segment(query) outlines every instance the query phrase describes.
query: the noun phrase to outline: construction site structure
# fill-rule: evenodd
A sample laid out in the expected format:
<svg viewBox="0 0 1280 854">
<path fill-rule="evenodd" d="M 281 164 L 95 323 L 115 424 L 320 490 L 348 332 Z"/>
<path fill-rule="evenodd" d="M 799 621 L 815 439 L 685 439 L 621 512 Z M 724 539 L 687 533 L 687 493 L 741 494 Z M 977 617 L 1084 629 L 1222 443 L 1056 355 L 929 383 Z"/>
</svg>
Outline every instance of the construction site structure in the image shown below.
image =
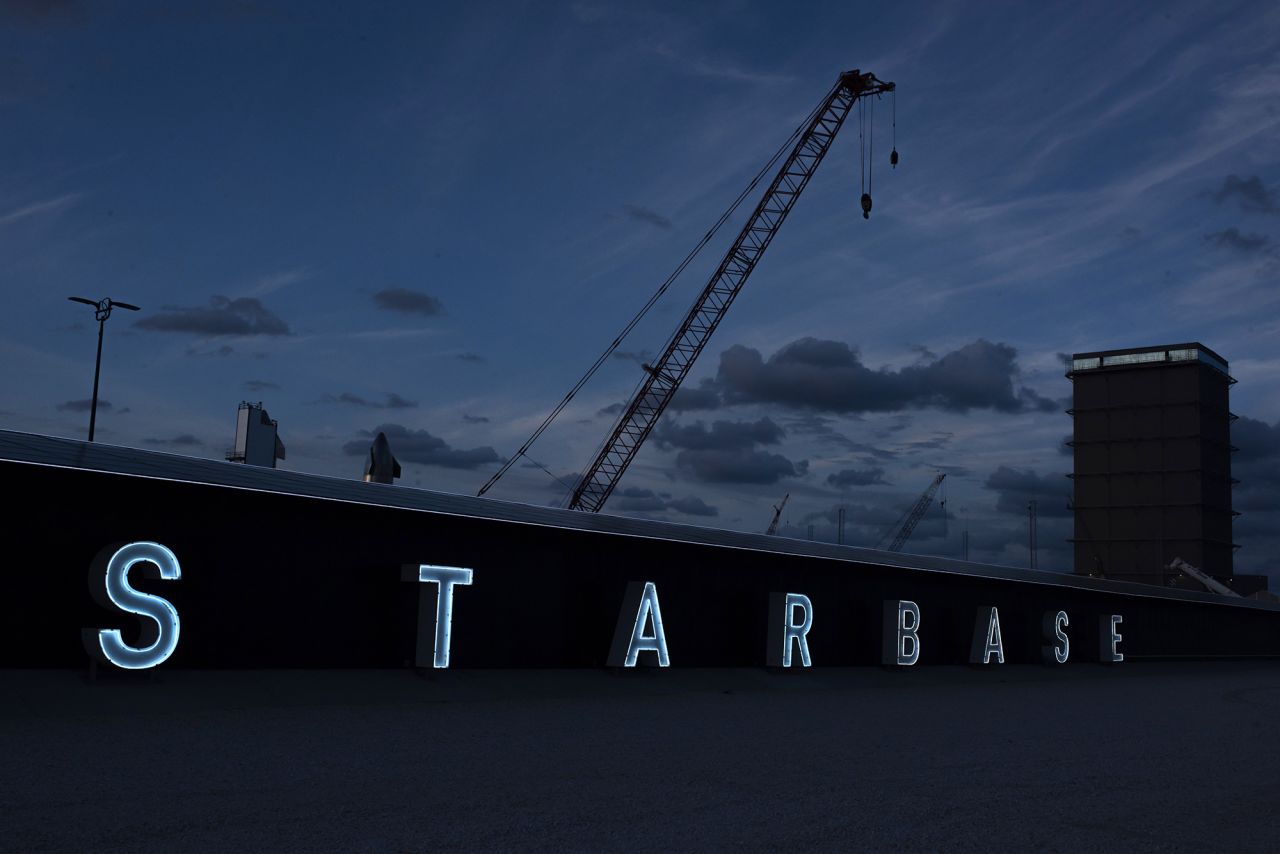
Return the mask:
<svg viewBox="0 0 1280 854">
<path fill-rule="evenodd" d="M 241 402 L 238 409 L 235 445 L 226 455 L 227 461 L 270 468 L 274 468 L 277 460 L 285 460 L 285 448 L 278 435 L 278 422 L 271 419 L 261 403 Z"/>
<path fill-rule="evenodd" d="M 656 424 L 809 182 L 855 104 L 867 98 L 868 107 L 859 114 L 864 139 L 860 165 L 863 215 L 869 217 L 874 98 L 895 91 L 896 85 L 855 69 L 842 73 L 827 94 L 644 306 L 517 452 L 511 456 L 477 492 L 483 496 L 533 444 L 702 249 L 780 158 L 782 164 L 749 218 L 657 359 L 643 366 L 644 375 L 636 392 L 621 412 L 615 426 L 571 492 L 567 507 L 597 513 L 608 499 L 638 451 Z M 897 166 L 896 143 L 889 162 Z M 896 134 L 896 108 L 893 120 Z"/>
<path fill-rule="evenodd" d="M 1200 580 L 1169 568 L 1175 560 L 1184 561 L 1231 590 L 1246 595 L 1267 586 L 1267 577 L 1234 574 L 1232 487 L 1230 429 L 1235 417 L 1229 410 L 1229 391 L 1234 382 L 1226 360 L 1199 341 L 1074 354 L 1068 376 L 1073 384 L 1073 436 L 1069 443 L 1073 456 L 1075 573 L 1120 580 L 1200 588 Z"/>
<path fill-rule="evenodd" d="M 766 532 L 767 535 L 775 535 L 777 531 L 782 513 L 789 499 L 789 493 L 787 493 L 779 504 L 773 506 L 774 514 Z"/>
<path fill-rule="evenodd" d="M 913 505 L 887 547 L 887 551 L 900 552 L 929 508 L 936 494 L 946 477 L 945 473 L 940 472 Z M 942 505 L 945 518 L 945 501 Z"/>
<path fill-rule="evenodd" d="M 874 75 L 856 70 L 844 72 L 815 112 L 756 208 L 658 358 L 644 368 L 646 376 L 573 492 L 567 507 L 596 513 L 601 509 L 746 282 L 820 164 L 849 113 L 858 99 L 894 91 L 894 84 L 878 80 Z M 863 196 L 863 213 L 870 213 L 870 194 Z"/>
</svg>

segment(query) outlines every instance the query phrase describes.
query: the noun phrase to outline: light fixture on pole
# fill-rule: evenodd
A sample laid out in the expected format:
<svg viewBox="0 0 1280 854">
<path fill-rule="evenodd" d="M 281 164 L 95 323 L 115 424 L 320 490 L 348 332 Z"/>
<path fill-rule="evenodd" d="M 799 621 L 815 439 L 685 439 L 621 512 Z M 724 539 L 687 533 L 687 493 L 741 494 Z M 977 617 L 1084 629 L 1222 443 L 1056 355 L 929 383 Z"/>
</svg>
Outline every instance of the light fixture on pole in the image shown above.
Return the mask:
<svg viewBox="0 0 1280 854">
<path fill-rule="evenodd" d="M 135 311 L 141 310 L 138 306 L 105 298 L 100 301 L 96 301 L 81 297 L 67 297 L 72 301 L 92 306 L 95 311 L 95 318 L 99 324 L 98 338 L 92 398 L 88 441 L 94 441 L 96 422 L 96 408 L 97 408 L 104 325 L 114 308 L 120 308 Z"/>
</svg>

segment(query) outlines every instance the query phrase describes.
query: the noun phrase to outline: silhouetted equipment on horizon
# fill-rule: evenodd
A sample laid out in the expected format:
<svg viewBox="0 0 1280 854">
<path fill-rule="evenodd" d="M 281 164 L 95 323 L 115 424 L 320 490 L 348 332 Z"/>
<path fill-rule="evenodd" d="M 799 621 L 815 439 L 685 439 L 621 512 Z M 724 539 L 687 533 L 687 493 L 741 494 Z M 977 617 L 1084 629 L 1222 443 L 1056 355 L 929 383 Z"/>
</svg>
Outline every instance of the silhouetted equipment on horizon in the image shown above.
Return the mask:
<svg viewBox="0 0 1280 854">
<path fill-rule="evenodd" d="M 936 493 L 946 477 L 945 473 L 939 472 L 929 486 L 910 509 L 901 525 L 887 548 L 888 551 L 897 552 L 901 550 L 927 511 Z M 940 503 L 945 521 L 946 507 L 944 498 Z"/>
<path fill-rule="evenodd" d="M 285 448 L 278 436 L 278 422 L 271 419 L 261 403 L 241 402 L 238 409 L 235 447 L 226 454 L 227 461 L 264 467 L 275 468 L 276 461 L 286 459 Z"/>
<path fill-rule="evenodd" d="M 1202 571 L 1178 557 L 1175 557 L 1166 568 L 1170 571 L 1176 573 L 1181 573 L 1199 582 L 1209 591 L 1225 596 L 1240 597 L 1241 595 Z"/>
<path fill-rule="evenodd" d="M 377 483 L 390 484 L 401 475 L 401 467 L 391 451 L 389 443 L 384 432 L 379 432 L 371 445 L 369 456 L 365 466 L 364 481 Z"/>
<path fill-rule="evenodd" d="M 91 413 L 88 437 L 88 441 L 94 441 L 96 426 L 96 412 L 98 400 L 99 382 L 104 329 L 105 322 L 110 316 L 114 308 L 120 308 L 133 311 L 139 311 L 140 307 L 127 303 L 117 301 L 107 298 L 97 301 L 86 298 L 72 296 L 67 300 L 92 306 L 95 311 L 95 318 L 99 324 L 93 388 L 90 409 Z"/>
<path fill-rule="evenodd" d="M 773 506 L 774 514 L 766 532 L 767 535 L 775 535 L 779 525 L 781 514 L 789 499 L 789 493 L 787 493 L 779 504 Z"/>
<path fill-rule="evenodd" d="M 790 149 L 764 195 L 654 364 L 642 365 L 645 375 L 612 431 L 574 489 L 567 507 L 597 513 L 604 505 L 768 247 L 821 162 L 854 105 L 874 104 L 872 97 L 895 92 L 896 85 L 855 69 L 842 73 L 819 105 L 811 112 L 637 314 L 517 452 L 478 491 L 481 496 L 523 455 L 603 364 L 780 158 Z M 863 212 L 870 215 L 869 141 L 860 130 L 862 140 Z M 860 110 L 859 121 L 864 129 L 871 106 Z"/>
</svg>

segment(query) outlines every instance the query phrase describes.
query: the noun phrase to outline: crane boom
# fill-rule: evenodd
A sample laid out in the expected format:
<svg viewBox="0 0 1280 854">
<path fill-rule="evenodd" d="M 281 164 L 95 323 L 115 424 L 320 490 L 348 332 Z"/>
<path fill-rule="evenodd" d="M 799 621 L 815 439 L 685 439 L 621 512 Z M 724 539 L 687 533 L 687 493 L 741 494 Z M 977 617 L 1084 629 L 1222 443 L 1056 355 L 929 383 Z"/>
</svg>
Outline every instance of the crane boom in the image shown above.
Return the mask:
<svg viewBox="0 0 1280 854">
<path fill-rule="evenodd" d="M 781 514 L 786 505 L 789 498 L 789 493 L 787 493 L 779 504 L 774 506 L 774 514 L 765 535 L 775 535 L 779 525 Z"/>
<path fill-rule="evenodd" d="M 726 313 L 824 157 L 855 102 L 863 96 L 892 92 L 895 85 L 856 70 L 844 72 L 820 105 L 758 205 L 657 360 L 644 368 L 646 377 L 573 492 L 567 507 L 595 513 L 601 509 Z"/>
<path fill-rule="evenodd" d="M 901 550 L 928 509 L 938 488 L 946 477 L 946 473 L 939 473 L 917 501 L 906 520 L 889 546 L 887 551 L 896 552 Z"/>
</svg>

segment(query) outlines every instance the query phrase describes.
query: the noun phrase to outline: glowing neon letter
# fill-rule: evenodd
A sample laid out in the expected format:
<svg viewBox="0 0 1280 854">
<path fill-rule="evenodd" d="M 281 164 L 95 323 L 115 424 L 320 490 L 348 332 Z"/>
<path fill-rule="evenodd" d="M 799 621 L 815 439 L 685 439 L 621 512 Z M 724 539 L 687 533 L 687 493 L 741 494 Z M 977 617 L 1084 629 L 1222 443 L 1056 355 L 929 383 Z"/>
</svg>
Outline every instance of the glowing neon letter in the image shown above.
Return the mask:
<svg viewBox="0 0 1280 854">
<path fill-rule="evenodd" d="M 159 543 L 143 541 L 120 545 L 112 545 L 99 552 L 92 563 L 89 573 L 89 585 L 94 598 L 102 607 L 111 607 L 146 618 L 141 635 L 142 646 L 134 647 L 125 644 L 119 629 L 86 629 L 82 632 L 85 649 L 96 659 L 123 669 L 139 670 L 155 667 L 170 657 L 176 648 L 180 632 L 179 614 L 171 603 L 160 597 L 138 591 L 129 584 L 129 572 L 138 564 L 137 572 L 148 577 L 175 581 L 181 578 L 180 565 L 174 553 Z"/>
<path fill-rule="evenodd" d="M 628 586 L 617 625 L 608 661 L 609 666 L 636 667 L 640 652 L 655 652 L 659 667 L 668 667 L 670 663 L 656 587 L 653 582 L 631 582 Z M 653 628 L 653 635 L 645 635 L 646 626 L 651 621 Z"/>
<path fill-rule="evenodd" d="M 998 609 L 993 607 L 978 607 L 971 648 L 970 664 L 989 664 L 993 654 L 998 664 L 1004 664 L 1004 656 Z"/>
<path fill-rule="evenodd" d="M 886 600 L 883 604 L 882 662 L 886 665 L 895 666 L 912 666 L 918 662 L 920 653 L 920 642 L 918 636 L 920 624 L 920 610 L 915 602 L 904 600 Z"/>
<path fill-rule="evenodd" d="M 1123 615 L 1102 615 L 1099 619 L 1099 636 L 1100 660 L 1104 663 L 1119 663 L 1124 661 L 1124 655 L 1118 651 L 1117 646 L 1123 637 L 1117 630 L 1118 625 L 1123 622 Z"/>
<path fill-rule="evenodd" d="M 1047 643 L 1041 647 L 1041 657 L 1044 664 L 1063 664 L 1068 661 L 1070 648 L 1069 640 L 1064 629 L 1069 623 L 1068 616 L 1065 611 L 1050 612 L 1044 614 L 1042 620 L 1042 636 Z"/>
<path fill-rule="evenodd" d="M 802 667 L 811 667 L 811 659 L 806 635 L 812 627 L 813 611 L 811 602 L 807 596 L 794 593 L 771 593 L 770 597 L 768 666 L 791 668 L 793 641 L 799 645 Z M 804 614 L 802 622 L 796 623 L 796 609 L 802 609 Z"/>
<path fill-rule="evenodd" d="M 420 590 L 416 657 L 415 665 L 423 668 L 428 657 L 428 637 L 433 638 L 431 657 L 433 668 L 449 668 L 453 595 L 453 585 L 471 585 L 473 580 L 473 569 L 422 564 L 424 565 L 405 565 L 402 569 L 404 581 L 434 582 L 439 586 L 434 607 L 430 604 L 428 587 Z M 434 631 L 427 633 L 425 614 L 434 614 Z"/>
</svg>

